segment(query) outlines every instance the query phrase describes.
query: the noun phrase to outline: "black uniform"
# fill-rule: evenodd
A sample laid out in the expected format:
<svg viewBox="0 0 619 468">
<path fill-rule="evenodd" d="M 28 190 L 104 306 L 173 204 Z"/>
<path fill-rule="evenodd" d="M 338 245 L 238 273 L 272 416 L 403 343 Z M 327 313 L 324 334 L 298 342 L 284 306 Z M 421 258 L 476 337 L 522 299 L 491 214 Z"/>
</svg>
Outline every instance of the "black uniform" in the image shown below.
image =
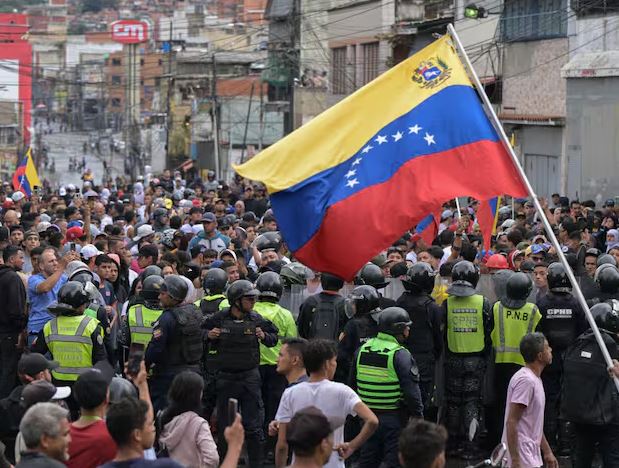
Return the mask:
<svg viewBox="0 0 619 468">
<path fill-rule="evenodd" d="M 219 427 L 223 428 L 228 425 L 227 407 L 229 398 L 237 398 L 243 417 L 243 423 L 246 434 L 248 458 L 250 466 L 257 467 L 262 466 L 263 422 L 264 415 L 261 391 L 261 380 L 259 371 L 260 351 L 259 347 L 260 341 L 256 335 L 256 328 L 260 328 L 266 334 L 262 344 L 268 347 L 276 346 L 278 339 L 278 328 L 253 310 L 240 320 L 231 314 L 230 309 L 226 308 L 205 321 L 204 328 L 208 331 L 217 328 L 222 331 L 218 339 L 209 339 L 209 349 L 215 351 L 218 371 L 216 386 L 217 396 L 217 410 Z M 222 429 L 219 433 L 219 445 L 223 457 L 226 447 Z"/>
<path fill-rule="evenodd" d="M 559 422 L 559 416 L 561 384 L 563 369 L 563 356 L 568 347 L 572 344 L 577 337 L 587 329 L 586 319 L 578 301 L 568 292 L 550 292 L 540 299 L 537 305 L 542 316 L 538 328 L 546 337 L 552 349 L 553 357 L 552 363 L 544 369 L 541 377 L 543 382 L 546 398 L 544 425 L 544 430 L 547 440 L 553 449 L 557 448 L 560 440 L 563 449 L 568 447 L 569 441 L 566 425 Z"/>
<path fill-rule="evenodd" d="M 435 365 L 442 352 L 443 339 L 441 329 L 441 309 L 430 295 L 424 292 L 405 291 L 396 302 L 396 306 L 403 308 L 407 311 L 412 322 L 410 333 L 405 345 L 411 353 L 419 369 L 420 377 L 420 388 L 426 416 L 431 418 L 432 414 L 427 410 L 430 408 L 433 396 L 435 375 Z"/>
<path fill-rule="evenodd" d="M 146 350 L 145 358 L 147 367 L 153 367 L 153 372 L 149 382 L 151 396 L 155 413 L 167 405 L 166 399 L 169 386 L 176 375 L 180 372 L 186 370 L 191 370 L 199 373 L 203 350 L 203 340 L 201 328 L 202 318 L 200 311 L 194 304 L 185 304 L 164 310 L 159 319 L 153 326 L 153 336 Z"/>
<path fill-rule="evenodd" d="M 329 293 L 323 292 L 309 297 L 301 304 L 297 324 L 299 336 L 307 339 L 316 338 L 322 338 L 337 341 L 340 333 L 343 329 L 347 320 L 344 309 L 344 298 L 340 295 L 336 293 Z"/>
<path fill-rule="evenodd" d="M 376 337 L 378 333 L 378 324 L 371 314 L 365 314 L 360 316 L 356 316 L 346 323 L 342 335 L 341 339 L 338 344 L 338 353 L 337 357 L 338 365 L 336 372 L 335 380 L 343 383 L 347 382 L 353 358 L 355 353 L 361 345 L 370 339 Z"/>
</svg>

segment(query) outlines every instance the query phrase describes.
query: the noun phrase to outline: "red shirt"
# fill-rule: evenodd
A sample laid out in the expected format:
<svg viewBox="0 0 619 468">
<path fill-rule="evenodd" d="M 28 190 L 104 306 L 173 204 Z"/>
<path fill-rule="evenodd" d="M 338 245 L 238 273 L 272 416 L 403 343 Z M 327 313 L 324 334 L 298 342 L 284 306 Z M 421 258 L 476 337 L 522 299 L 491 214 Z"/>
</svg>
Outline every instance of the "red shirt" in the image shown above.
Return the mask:
<svg viewBox="0 0 619 468">
<path fill-rule="evenodd" d="M 78 428 L 72 423 L 70 427 L 71 442 L 69 446 L 69 452 L 70 458 L 66 463 L 67 467 L 72 468 L 95 468 L 111 460 L 116 456 L 117 450 L 117 446 L 111 437 L 103 420 L 99 420 L 83 428 Z"/>
</svg>

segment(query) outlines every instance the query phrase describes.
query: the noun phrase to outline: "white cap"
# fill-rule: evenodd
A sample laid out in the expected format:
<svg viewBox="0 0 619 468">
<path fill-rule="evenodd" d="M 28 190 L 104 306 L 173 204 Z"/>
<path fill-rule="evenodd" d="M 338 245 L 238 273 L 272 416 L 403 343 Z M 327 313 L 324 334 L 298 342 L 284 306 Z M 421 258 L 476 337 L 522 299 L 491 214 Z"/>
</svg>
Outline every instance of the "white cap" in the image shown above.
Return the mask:
<svg viewBox="0 0 619 468">
<path fill-rule="evenodd" d="M 86 244 L 80 251 L 80 256 L 86 260 L 88 260 L 101 254 L 104 252 L 99 251 L 95 245 L 91 244 Z"/>
<path fill-rule="evenodd" d="M 137 235 L 132 240 L 136 242 L 145 237 L 147 237 L 153 234 L 154 234 L 154 232 L 153 227 L 149 224 L 145 224 L 140 226 L 139 226 L 137 230 Z"/>
<path fill-rule="evenodd" d="M 512 219 L 508 219 L 502 222 L 504 223 L 501 224 L 501 228 L 506 229 L 508 229 L 512 227 L 516 224 L 516 221 Z"/>
<path fill-rule="evenodd" d="M 441 215 L 441 220 L 444 220 L 453 217 L 453 211 L 448 209 L 446 210 L 444 210 Z"/>
<path fill-rule="evenodd" d="M 20 191 L 17 191 L 13 193 L 11 197 L 12 200 L 17 203 L 18 202 L 25 198 L 25 194 L 24 193 Z"/>
</svg>

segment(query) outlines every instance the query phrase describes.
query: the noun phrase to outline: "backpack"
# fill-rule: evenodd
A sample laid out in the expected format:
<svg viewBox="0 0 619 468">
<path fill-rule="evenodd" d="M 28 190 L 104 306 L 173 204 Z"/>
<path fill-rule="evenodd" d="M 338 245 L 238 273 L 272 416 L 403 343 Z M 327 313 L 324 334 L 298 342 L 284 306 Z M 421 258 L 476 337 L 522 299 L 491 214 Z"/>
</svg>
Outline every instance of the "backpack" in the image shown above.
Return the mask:
<svg viewBox="0 0 619 468">
<path fill-rule="evenodd" d="M 201 327 L 203 318 L 199 309 L 193 305 L 190 307 L 184 307 L 171 309 L 173 314 L 178 323 L 181 334 L 181 352 L 183 357 L 188 364 L 198 363 L 201 359 L 203 354 L 203 346 L 202 331 Z"/>
<path fill-rule="evenodd" d="M 313 310 L 310 327 L 311 333 L 311 338 L 327 339 L 329 340 L 338 341 L 340 326 L 339 313 L 338 308 L 339 302 L 337 299 L 341 296 L 333 296 L 333 298 L 325 299 L 319 293 L 316 297 L 317 303 Z"/>
<path fill-rule="evenodd" d="M 561 393 L 561 418 L 576 423 L 594 425 L 605 425 L 617 422 L 617 410 L 619 403 L 619 398 L 613 382 L 607 371 L 607 366 L 601 351 L 593 333 L 587 332 L 576 339 L 572 346 L 566 351 L 563 364 L 563 379 Z M 609 352 L 613 357 L 617 357 L 617 344 L 604 330 L 600 330 Z"/>
</svg>

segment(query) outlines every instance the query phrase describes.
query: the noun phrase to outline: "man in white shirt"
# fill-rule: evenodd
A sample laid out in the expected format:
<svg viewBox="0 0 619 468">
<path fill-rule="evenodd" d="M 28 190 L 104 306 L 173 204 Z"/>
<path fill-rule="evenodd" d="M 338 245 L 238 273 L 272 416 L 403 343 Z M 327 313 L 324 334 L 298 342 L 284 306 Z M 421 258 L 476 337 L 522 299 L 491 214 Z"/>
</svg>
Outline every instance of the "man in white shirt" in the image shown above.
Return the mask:
<svg viewBox="0 0 619 468">
<path fill-rule="evenodd" d="M 309 374 L 309 380 L 289 388 L 283 394 L 275 419 L 279 424 L 279 430 L 276 448 L 276 468 L 282 468 L 287 465 L 288 447 L 286 440 L 286 426 L 297 412 L 310 406 L 315 406 L 325 414 L 334 430 L 333 439 L 335 449 L 325 467 L 332 468 L 345 468 L 344 460 L 350 456 L 366 442 L 378 426 L 378 420 L 375 414 L 364 404 L 356 393 L 346 385 L 330 381 L 335 375 L 337 351 L 336 344 L 328 340 L 317 339 L 309 341 L 303 352 L 303 359 L 306 369 Z M 364 422 L 360 432 L 354 439 L 348 442 L 344 442 L 344 423 L 348 415 L 359 416 Z"/>
</svg>

